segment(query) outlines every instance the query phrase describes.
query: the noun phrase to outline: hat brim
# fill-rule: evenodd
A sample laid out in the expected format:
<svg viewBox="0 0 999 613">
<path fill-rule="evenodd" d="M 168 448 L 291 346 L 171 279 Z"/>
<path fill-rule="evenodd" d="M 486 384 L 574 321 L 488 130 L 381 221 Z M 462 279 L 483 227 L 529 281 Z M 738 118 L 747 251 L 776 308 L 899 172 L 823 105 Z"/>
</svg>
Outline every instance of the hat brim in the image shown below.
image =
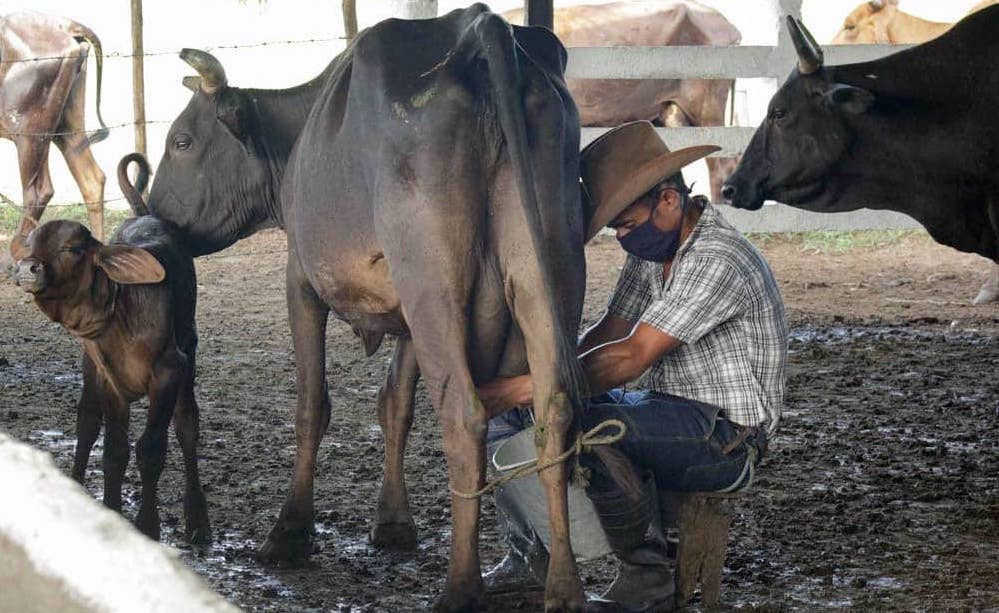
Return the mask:
<svg viewBox="0 0 999 613">
<path fill-rule="evenodd" d="M 641 166 L 632 173 L 621 179 L 621 187 L 601 202 L 594 203 L 595 207 L 587 229 L 585 242 L 589 241 L 604 227 L 639 198 L 646 193 L 662 180 L 678 172 L 684 167 L 722 149 L 714 145 L 699 145 L 672 151 L 652 159 Z"/>
</svg>

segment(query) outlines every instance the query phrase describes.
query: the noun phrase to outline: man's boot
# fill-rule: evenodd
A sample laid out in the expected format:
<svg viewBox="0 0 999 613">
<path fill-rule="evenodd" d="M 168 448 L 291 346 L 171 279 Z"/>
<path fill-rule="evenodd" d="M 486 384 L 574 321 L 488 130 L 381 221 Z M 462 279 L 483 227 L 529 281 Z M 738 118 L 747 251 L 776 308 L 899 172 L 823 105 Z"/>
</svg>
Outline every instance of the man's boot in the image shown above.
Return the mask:
<svg viewBox="0 0 999 613">
<path fill-rule="evenodd" d="M 668 611 L 673 608 L 675 587 L 673 565 L 666 552 L 665 548 L 658 542 L 651 541 L 627 553 L 619 556 L 620 560 L 617 575 L 613 583 L 601 596 L 600 600 L 617 605 L 619 611 L 631 612 L 660 611 Z"/>
<path fill-rule="evenodd" d="M 539 536 L 525 519 L 515 500 L 504 488 L 500 487 L 496 490 L 495 501 L 500 529 L 509 548 L 503 560 L 482 577 L 488 592 L 493 593 L 519 592 L 544 589 L 549 561 L 549 555 Z"/>
<path fill-rule="evenodd" d="M 590 601 L 587 608 L 594 611 L 619 611 L 624 612 L 667 611 L 673 608 L 675 590 L 672 564 L 663 545 L 645 537 L 657 507 L 654 497 L 654 484 L 650 475 L 644 475 L 641 496 L 637 500 L 627 494 L 602 475 L 594 474 L 588 494 L 596 509 L 610 545 L 620 563 L 616 579 L 601 597 Z"/>
</svg>

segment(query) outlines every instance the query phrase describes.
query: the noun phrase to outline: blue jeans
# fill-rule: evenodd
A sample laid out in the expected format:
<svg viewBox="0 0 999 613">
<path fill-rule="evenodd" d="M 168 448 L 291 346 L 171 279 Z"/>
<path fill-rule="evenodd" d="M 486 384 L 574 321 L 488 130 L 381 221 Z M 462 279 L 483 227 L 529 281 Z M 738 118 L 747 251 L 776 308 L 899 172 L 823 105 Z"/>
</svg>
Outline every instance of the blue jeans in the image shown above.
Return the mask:
<svg viewBox="0 0 999 613">
<path fill-rule="evenodd" d="M 651 473 L 659 491 L 718 491 L 734 486 L 744 479 L 751 446 L 756 448 L 756 459 L 763 453 L 766 443 L 763 432 L 749 438 L 726 454 L 723 449 L 738 437 L 740 427 L 719 414 L 721 409 L 712 405 L 680 397 L 645 390 L 629 391 L 615 389 L 591 399 L 590 407 L 582 415 L 582 430 L 587 431 L 608 419 L 619 419 L 627 425 L 625 437 L 613 445 L 641 471 Z M 491 420 L 487 437 L 488 448 L 492 450 L 505 438 L 532 424 L 530 414 L 526 409 L 514 409 Z M 585 452 L 579 461 L 592 471 L 590 490 L 605 491 L 616 487 L 594 454 Z"/>
</svg>

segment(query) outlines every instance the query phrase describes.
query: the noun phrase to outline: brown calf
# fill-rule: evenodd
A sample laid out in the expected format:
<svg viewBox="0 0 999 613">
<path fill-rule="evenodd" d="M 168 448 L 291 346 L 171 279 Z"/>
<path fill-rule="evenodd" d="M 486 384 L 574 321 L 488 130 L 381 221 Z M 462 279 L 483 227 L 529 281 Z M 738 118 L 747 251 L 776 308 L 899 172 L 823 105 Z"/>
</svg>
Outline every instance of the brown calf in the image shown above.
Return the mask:
<svg viewBox="0 0 999 613">
<path fill-rule="evenodd" d="M 147 215 L 127 220 L 108 245 L 101 244 L 82 224 L 62 220 L 47 222 L 32 231 L 25 242 L 14 241 L 15 281 L 34 297 L 35 304 L 52 320 L 57 322 L 83 342 L 83 390 L 78 404 L 77 445 L 72 477 L 83 483 L 90 452 L 101 427 L 101 417 L 105 423 L 104 465 L 104 505 L 116 510 L 121 509 L 121 483 L 129 458 L 128 429 L 130 402 L 148 395 L 149 409 L 145 430 L 136 444 L 136 458 L 142 481 L 142 496 L 136 526 L 154 540 L 160 533 L 156 489 L 165 461 L 168 427 L 172 418 L 183 451 L 186 476 L 185 510 L 187 538 L 193 542 L 208 542 L 211 537 L 205 498 L 199 480 L 196 455 L 199 410 L 194 395 L 194 364 L 197 341 L 195 326 L 196 281 L 192 258 L 167 223 Z"/>
</svg>

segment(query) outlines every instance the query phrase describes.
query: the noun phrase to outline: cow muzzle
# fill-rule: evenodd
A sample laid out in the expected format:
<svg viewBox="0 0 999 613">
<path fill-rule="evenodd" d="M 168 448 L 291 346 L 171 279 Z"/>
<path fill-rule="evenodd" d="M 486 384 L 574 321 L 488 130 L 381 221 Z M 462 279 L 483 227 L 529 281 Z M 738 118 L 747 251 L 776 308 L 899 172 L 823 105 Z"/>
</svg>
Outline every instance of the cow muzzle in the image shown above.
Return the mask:
<svg viewBox="0 0 999 613">
<path fill-rule="evenodd" d="M 45 289 L 45 269 L 44 265 L 41 261 L 31 258 L 27 258 L 17 262 L 14 269 L 14 283 L 28 293 L 37 294 Z"/>
</svg>

